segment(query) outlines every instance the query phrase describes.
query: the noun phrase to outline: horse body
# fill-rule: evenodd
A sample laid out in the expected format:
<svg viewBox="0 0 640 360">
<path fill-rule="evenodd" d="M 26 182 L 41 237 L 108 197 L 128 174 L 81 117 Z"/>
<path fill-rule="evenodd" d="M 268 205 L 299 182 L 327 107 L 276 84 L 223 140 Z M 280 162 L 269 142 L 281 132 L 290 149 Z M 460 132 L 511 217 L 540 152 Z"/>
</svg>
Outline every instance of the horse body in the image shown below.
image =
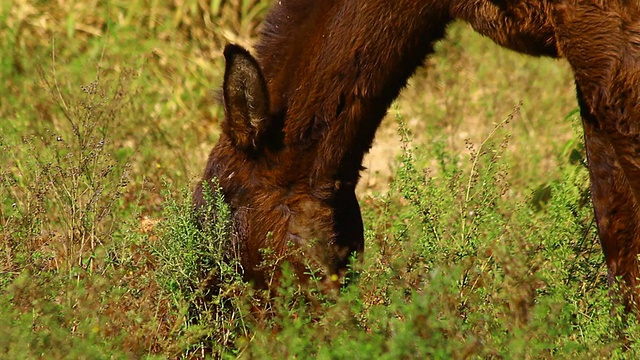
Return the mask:
<svg viewBox="0 0 640 360">
<path fill-rule="evenodd" d="M 296 271 L 302 278 L 309 262 L 322 269 L 330 285 L 343 272 L 352 253 L 360 253 L 364 249 L 362 220 L 355 193 L 363 156 L 369 150 L 376 130 L 390 105 L 416 69 L 433 50 L 434 43 L 444 36 L 447 25 L 455 19 L 462 19 L 500 45 L 526 54 L 567 58 L 574 70 L 583 120 L 592 182 L 592 192 L 600 236 L 611 277 L 622 276 L 628 285 L 634 285 L 638 272 L 640 173 L 640 127 L 638 52 L 640 44 L 637 5 L 623 5 L 623 0 L 602 3 L 598 0 L 454 0 L 450 1 L 386 0 L 279 0 L 267 16 L 255 59 L 245 50 L 232 45 L 225 48 L 226 68 L 223 90 L 225 110 L 222 136 L 210 155 L 203 179 L 205 184 L 215 177 L 232 208 L 245 276 L 264 287 L 268 281 L 258 266 L 263 259 L 259 249 L 267 247 L 293 264 Z M 204 204 L 201 183 L 194 193 L 194 202 L 197 208 Z M 290 244 L 299 253 L 295 256 L 286 255 Z"/>
</svg>

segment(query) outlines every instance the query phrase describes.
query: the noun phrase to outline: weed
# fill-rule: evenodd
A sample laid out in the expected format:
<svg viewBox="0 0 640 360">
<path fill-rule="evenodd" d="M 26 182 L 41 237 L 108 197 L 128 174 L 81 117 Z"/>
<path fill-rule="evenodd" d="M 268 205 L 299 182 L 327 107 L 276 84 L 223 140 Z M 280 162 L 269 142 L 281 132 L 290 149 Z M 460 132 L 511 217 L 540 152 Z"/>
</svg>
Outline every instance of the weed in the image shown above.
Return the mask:
<svg viewBox="0 0 640 360">
<path fill-rule="evenodd" d="M 239 336 L 247 336 L 247 330 L 243 322 L 244 310 L 237 299 L 250 290 L 242 283 L 242 270 L 239 264 L 237 244 L 232 241 L 230 212 L 218 188 L 212 189 L 206 188 L 205 195 L 207 206 L 196 214 L 188 200 L 178 204 L 166 190 L 165 219 L 159 224 L 158 233 L 159 237 L 152 249 L 155 260 L 158 282 L 169 297 L 182 318 L 182 324 L 176 335 L 178 337 L 172 351 L 178 354 L 214 354 L 218 356 L 231 348 Z M 183 198 L 190 199 L 183 193 Z"/>
</svg>

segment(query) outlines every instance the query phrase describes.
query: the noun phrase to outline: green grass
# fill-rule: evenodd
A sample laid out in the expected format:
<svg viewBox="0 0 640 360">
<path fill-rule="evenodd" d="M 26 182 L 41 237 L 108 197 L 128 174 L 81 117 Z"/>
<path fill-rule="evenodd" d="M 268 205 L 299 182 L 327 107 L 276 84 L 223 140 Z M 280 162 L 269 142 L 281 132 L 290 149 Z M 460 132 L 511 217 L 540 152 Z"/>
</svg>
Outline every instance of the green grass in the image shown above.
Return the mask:
<svg viewBox="0 0 640 360">
<path fill-rule="evenodd" d="M 378 141 L 392 149 L 390 172 L 364 174 L 360 196 L 365 224 L 366 253 L 353 270 L 354 281 L 338 295 L 299 288 L 289 274 L 273 299 L 243 283 L 229 249 L 229 210 L 214 188 L 210 195 L 216 216 L 206 228 L 195 227 L 188 196 L 218 135 L 222 111 L 215 97 L 224 66 L 221 51 L 227 41 L 252 44 L 269 1 L 147 2 L 6 1 L 0 4 L 0 98 L 0 358 L 249 358 L 637 358 L 640 331 L 634 318 L 625 318 L 612 300 L 589 199 L 588 176 L 571 76 L 566 64 L 554 60 L 528 58 L 499 48 L 461 24 L 455 24 L 424 68 L 420 69 L 384 120 Z"/>
</svg>

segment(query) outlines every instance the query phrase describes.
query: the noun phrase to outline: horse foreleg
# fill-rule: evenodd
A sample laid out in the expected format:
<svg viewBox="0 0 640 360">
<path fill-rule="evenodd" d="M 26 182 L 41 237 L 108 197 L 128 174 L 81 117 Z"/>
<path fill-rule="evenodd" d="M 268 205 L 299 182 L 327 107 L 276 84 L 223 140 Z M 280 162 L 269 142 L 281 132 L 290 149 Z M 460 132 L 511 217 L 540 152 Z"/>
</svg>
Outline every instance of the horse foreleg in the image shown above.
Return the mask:
<svg viewBox="0 0 640 360">
<path fill-rule="evenodd" d="M 618 279 L 623 281 L 619 283 L 623 301 L 627 311 L 634 308 L 638 309 L 638 279 L 640 275 L 638 264 L 640 237 L 637 226 L 640 222 L 640 209 L 638 201 L 633 193 L 630 181 L 636 182 L 640 179 L 628 179 L 613 146 L 611 138 L 588 109 L 579 90 L 578 94 L 581 110 L 591 182 L 591 192 L 600 239 L 608 270 L 610 284 L 618 283 Z"/>
</svg>

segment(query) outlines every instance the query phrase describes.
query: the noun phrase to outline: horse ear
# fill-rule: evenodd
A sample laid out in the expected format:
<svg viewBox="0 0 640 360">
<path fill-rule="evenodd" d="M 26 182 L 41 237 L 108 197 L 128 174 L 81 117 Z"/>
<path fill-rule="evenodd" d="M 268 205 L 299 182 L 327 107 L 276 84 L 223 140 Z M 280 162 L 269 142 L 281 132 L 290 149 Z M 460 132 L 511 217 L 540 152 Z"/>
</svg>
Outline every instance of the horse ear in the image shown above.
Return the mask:
<svg viewBox="0 0 640 360">
<path fill-rule="evenodd" d="M 260 144 L 264 131 L 268 127 L 269 103 L 269 98 L 266 81 L 256 59 L 246 50 L 239 46 L 230 44 L 225 47 L 224 54 L 226 64 L 223 88 L 223 98 L 225 110 L 225 120 L 222 126 L 223 132 L 232 140 L 235 145 L 243 150 L 256 150 Z"/>
</svg>

